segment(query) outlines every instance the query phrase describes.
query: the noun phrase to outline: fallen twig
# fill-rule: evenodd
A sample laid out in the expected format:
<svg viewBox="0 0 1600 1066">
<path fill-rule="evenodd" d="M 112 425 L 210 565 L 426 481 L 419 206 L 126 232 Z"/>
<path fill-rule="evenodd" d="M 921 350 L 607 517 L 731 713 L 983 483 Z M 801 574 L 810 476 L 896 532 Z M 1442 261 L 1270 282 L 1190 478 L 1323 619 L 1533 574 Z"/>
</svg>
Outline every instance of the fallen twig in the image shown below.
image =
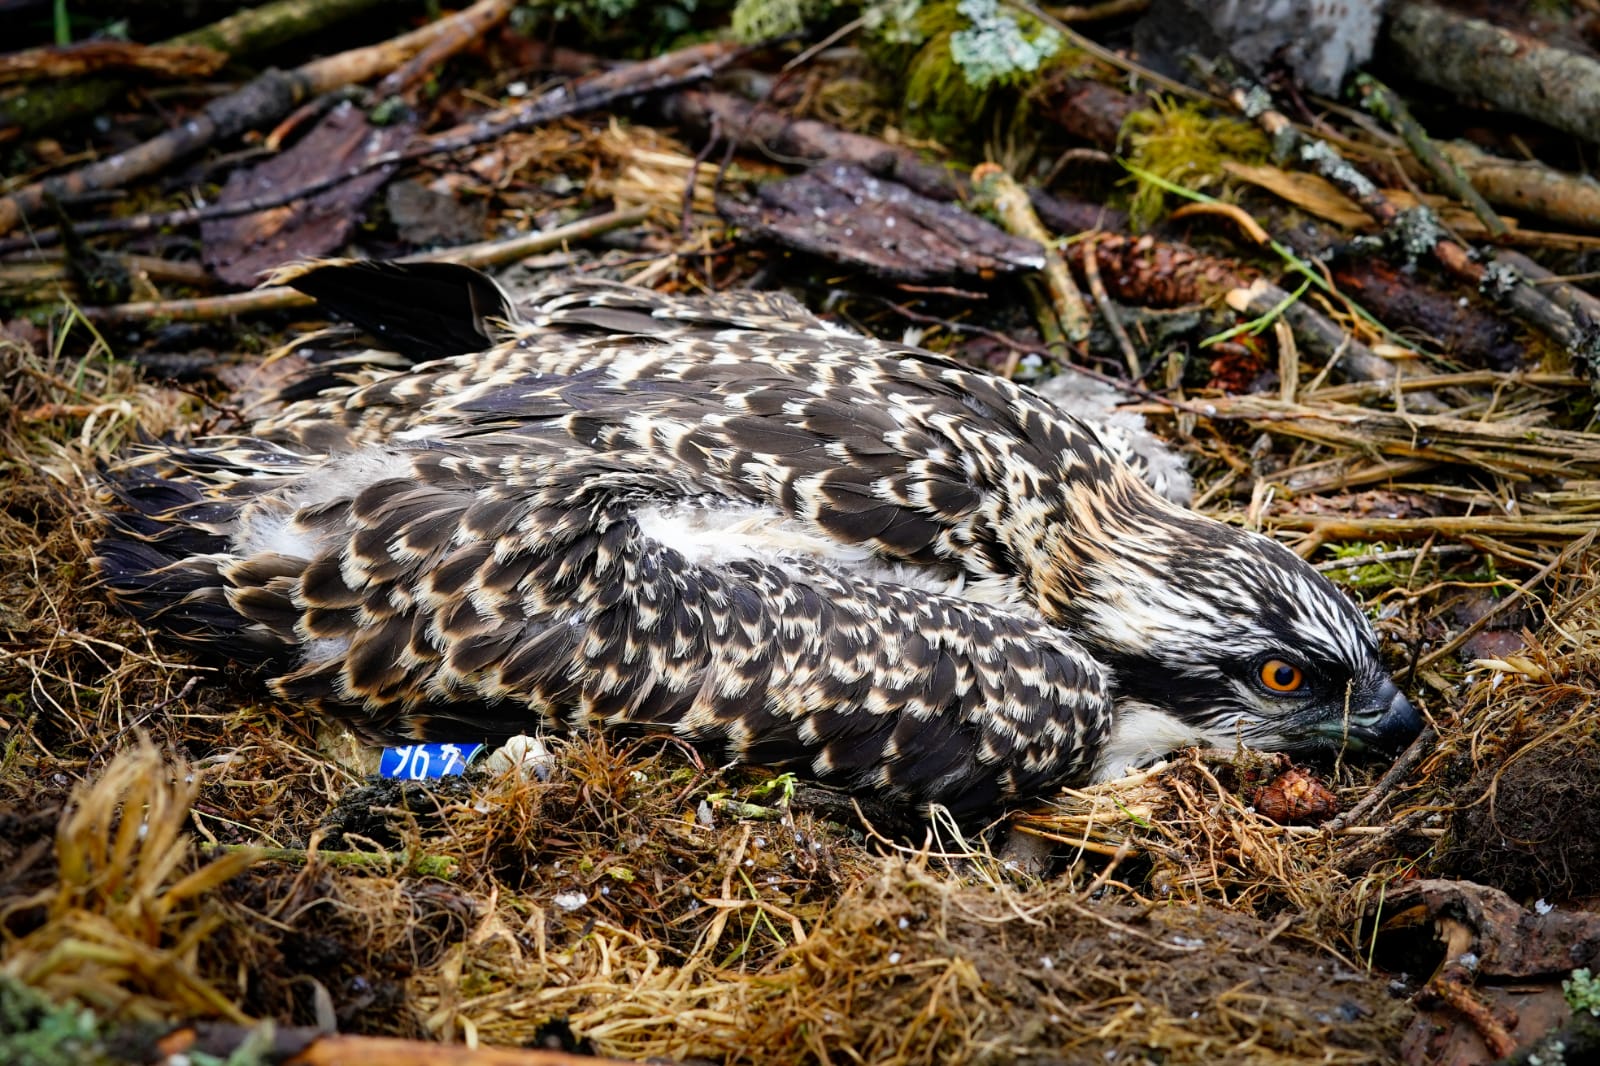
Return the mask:
<svg viewBox="0 0 1600 1066">
<path fill-rule="evenodd" d="M 1376 78 L 1365 72 L 1355 78 L 1355 87 L 1368 111 L 1391 124 L 1400 135 L 1415 157 L 1442 186 L 1471 209 L 1492 237 L 1501 237 L 1507 232 L 1507 227 L 1478 191 L 1457 167 L 1452 159 L 1437 148 L 1401 98 Z"/>
<path fill-rule="evenodd" d="M 1434 729 L 1428 726 L 1418 735 L 1407 749 L 1390 767 L 1361 800 L 1347 811 L 1328 821 L 1322 828 L 1335 835 L 1360 825 L 1426 757 L 1433 753 L 1438 737 Z"/>
<path fill-rule="evenodd" d="M 1447 90 L 1458 98 L 1487 101 L 1503 111 L 1525 116 L 1595 142 L 1600 142 L 1600 63 L 1591 57 L 1429 4 L 1408 0 L 1394 6 L 1385 22 L 1385 42 L 1395 66 L 1421 81 Z"/>
<path fill-rule="evenodd" d="M 228 60 L 226 55 L 214 49 L 197 45 L 139 45 L 128 41 L 83 41 L 66 47 L 29 49 L 0 56 L 0 84 L 40 80 L 81 77 L 86 74 L 115 70 L 139 71 L 172 78 L 208 76 L 218 70 Z"/>
<path fill-rule="evenodd" d="M 475 8 L 382 43 L 311 61 L 292 71 L 268 70 L 237 91 L 209 103 L 198 115 L 140 145 L 67 174 L 31 184 L 0 200 L 0 233 L 7 232 L 44 206 L 50 196 L 66 201 L 85 194 L 113 188 L 148 175 L 219 140 L 229 140 L 247 130 L 279 118 L 311 96 L 367 80 L 402 63 L 438 37 L 449 33 L 456 20 L 471 15 Z M 479 6 L 497 6 L 502 0 L 480 0 Z"/>
<path fill-rule="evenodd" d="M 380 1061 L 388 1066 L 623 1066 L 619 1060 L 545 1049 L 470 1046 L 388 1037 L 334 1034 L 312 1029 L 274 1027 L 263 1033 L 259 1027 L 205 1023 L 172 1031 L 156 1041 L 150 1061 L 268 1061 L 290 1066 L 359 1066 Z"/>
<path fill-rule="evenodd" d="M 985 163 L 975 169 L 972 176 L 977 193 L 991 202 L 1005 229 L 1013 235 L 1037 242 L 1044 250 L 1044 264 L 1041 273 L 1049 293 L 1049 306 L 1054 320 L 1069 343 L 1080 343 L 1088 337 L 1090 330 L 1090 317 L 1080 292 L 1050 233 L 1041 224 L 1030 203 L 1027 191 L 998 165 Z M 1054 329 L 1045 329 L 1047 338 Z"/>
<path fill-rule="evenodd" d="M 261 52 L 333 25 L 364 10 L 377 6 L 383 0 L 276 0 L 258 7 L 245 9 L 209 25 L 159 43 L 158 48 L 205 48 L 228 57 L 242 57 Z M 0 141 L 12 135 L 33 133 L 80 116 L 103 112 L 124 88 L 122 79 L 111 77 L 99 77 L 85 80 L 58 81 L 0 99 Z"/>
<path fill-rule="evenodd" d="M 794 118 L 778 110 L 725 93 L 706 90 L 688 90 L 664 98 L 659 105 L 662 116 L 668 121 L 705 134 L 714 131 L 740 146 L 795 161 L 853 163 L 881 178 L 890 178 L 934 200 L 956 200 L 962 184 L 946 167 L 923 160 L 916 152 L 867 135 L 848 132 L 820 121 Z"/>
<path fill-rule="evenodd" d="M 1092 244 L 1099 236 L 1090 236 L 1089 241 L 1091 246 L 1080 259 L 1085 275 L 1085 279 L 1104 323 L 1115 339 L 1124 356 L 1131 380 L 1138 380 L 1143 374 L 1140 357 L 1107 292 L 1098 267 L 1098 257 L 1093 253 Z"/>
<path fill-rule="evenodd" d="M 1585 366 L 1594 358 L 1592 342 L 1563 309 L 1532 286 L 1513 267 L 1499 262 L 1487 267 L 1472 256 L 1472 252 L 1445 233 L 1427 208 L 1420 206 L 1402 211 L 1363 173 L 1343 158 L 1329 142 L 1305 135 L 1271 105 L 1270 97 L 1262 90 L 1236 86 L 1229 91 L 1229 99 L 1240 112 L 1258 123 L 1273 139 L 1275 147 L 1282 154 L 1292 154 L 1355 201 L 1376 222 L 1402 244 L 1408 255 L 1430 254 L 1446 271 L 1506 306 L 1516 317 L 1548 336 Z"/>
<path fill-rule="evenodd" d="M 736 58 L 742 49 L 724 42 L 692 46 L 645 61 L 616 68 L 570 84 L 559 86 L 521 105 L 496 112 L 428 138 L 408 148 L 371 157 L 358 168 L 270 196 L 230 204 L 140 216 L 135 219 L 86 222 L 75 225 L 80 237 L 112 232 L 146 232 L 270 209 L 320 192 L 369 171 L 433 155 L 457 151 L 494 140 L 514 131 L 544 124 L 559 118 L 606 107 L 622 99 L 657 92 L 707 78 Z M 40 230 L 25 239 L 0 241 L 0 253 L 60 240 L 58 229 Z M 10 201 L 0 200 L 0 231 L 4 230 L 4 209 Z"/>
<path fill-rule="evenodd" d="M 1478 619 L 1440 647 L 1420 657 L 1409 671 L 1413 675 L 1456 651 L 1510 607 L 1514 605 L 1567 562 L 1587 549 L 1595 540 L 1600 528 L 1591 528 L 1586 535 L 1566 547 L 1558 556 L 1511 592 L 1498 601 Z"/>
</svg>

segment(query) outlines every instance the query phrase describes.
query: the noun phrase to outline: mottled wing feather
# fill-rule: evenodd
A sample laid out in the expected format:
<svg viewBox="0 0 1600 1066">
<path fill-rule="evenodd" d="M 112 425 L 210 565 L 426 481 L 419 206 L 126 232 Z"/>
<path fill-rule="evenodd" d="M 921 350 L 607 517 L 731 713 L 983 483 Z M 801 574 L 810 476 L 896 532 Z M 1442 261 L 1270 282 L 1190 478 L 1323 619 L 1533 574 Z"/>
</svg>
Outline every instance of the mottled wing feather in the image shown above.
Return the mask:
<svg viewBox="0 0 1600 1066">
<path fill-rule="evenodd" d="M 377 439 L 413 423 L 430 402 L 499 377 L 531 374 L 567 375 L 602 366 L 624 364 L 631 380 L 662 379 L 699 380 L 705 365 L 731 361 L 768 364 L 787 376 L 806 379 L 815 365 L 825 371 L 849 365 L 860 385 L 879 397 L 891 391 L 907 362 L 922 364 L 921 378 L 937 367 L 967 372 L 961 365 L 919 349 L 885 343 L 826 323 L 783 292 L 727 292 L 681 297 L 595 279 L 563 276 L 541 285 L 516 307 L 504 304 L 506 321 L 501 346 L 465 360 L 444 361 L 420 374 L 389 381 L 399 389 L 382 388 L 331 410 L 290 412 L 278 425 L 286 429 L 307 412 L 312 426 L 332 414 L 346 431 L 363 439 Z M 424 329 L 414 316 L 395 316 L 387 290 L 396 275 L 415 268 L 396 264 L 343 263 L 316 269 L 289 282 L 313 291 L 338 312 L 359 322 L 380 321 L 393 333 L 401 322 L 417 333 Z M 1087 427 L 1033 390 L 1002 381 L 1001 390 L 1015 392 L 1065 426 L 1067 437 L 1096 436 L 1095 447 L 1120 460 L 1136 477 L 1159 489 L 1167 488 L 1171 473 L 1154 469 L 1134 439 L 1114 426 Z M 430 269 L 456 271 L 461 292 L 436 302 L 439 308 L 456 308 L 455 320 L 433 340 L 412 343 L 438 352 L 460 344 L 463 332 L 492 330 L 478 306 L 486 302 L 482 290 L 493 282 L 466 268 L 430 265 Z M 442 281 L 430 273 L 419 282 L 432 288 Z M 474 308 L 469 322 L 459 309 Z"/>
<path fill-rule="evenodd" d="M 1110 725 L 1110 706 L 1100 668 L 1062 631 L 984 604 L 858 577 L 806 558 L 692 563 L 642 532 L 625 498 L 594 488 L 581 457 L 490 480 L 482 457 L 436 447 L 404 455 L 410 475 L 381 481 L 295 514 L 286 533 L 327 546 L 311 560 L 261 552 L 221 566 L 227 603 L 259 641 L 268 636 L 303 654 L 301 665 L 274 681 L 277 692 L 379 737 L 500 735 L 550 726 L 667 729 L 728 759 L 797 767 L 826 780 L 912 802 L 937 799 L 963 812 L 1034 794 L 1083 775 Z"/>
<path fill-rule="evenodd" d="M 474 449 L 515 453 L 531 439 L 564 436 L 564 446 L 611 456 L 628 468 L 690 478 L 701 492 L 769 504 L 841 541 L 872 545 L 888 558 L 961 569 L 976 579 L 1025 577 L 1024 562 L 1048 558 L 1039 543 L 1063 507 L 1085 506 L 1074 495 L 1098 498 L 1117 491 L 1129 502 L 1126 519 L 1167 506 L 1106 452 L 1092 432 L 1028 390 L 927 355 L 868 354 L 824 336 L 796 335 L 777 342 L 751 332 L 697 354 L 695 339 L 624 338 L 628 353 L 589 367 L 585 346 L 624 341 L 614 337 L 557 339 L 540 333 L 468 360 L 448 360 L 410 375 L 384 378 L 322 405 L 296 405 L 258 430 L 295 447 L 320 447 L 336 424 L 352 447 L 373 439 L 470 441 Z"/>
</svg>

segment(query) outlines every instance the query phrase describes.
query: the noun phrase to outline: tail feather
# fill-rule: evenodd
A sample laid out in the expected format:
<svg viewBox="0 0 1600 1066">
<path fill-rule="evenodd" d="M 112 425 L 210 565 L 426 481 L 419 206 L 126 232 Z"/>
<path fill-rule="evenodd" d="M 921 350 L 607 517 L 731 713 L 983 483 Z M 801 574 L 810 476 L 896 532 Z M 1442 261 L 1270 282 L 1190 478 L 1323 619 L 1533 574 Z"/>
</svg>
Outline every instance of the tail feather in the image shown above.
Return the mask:
<svg viewBox="0 0 1600 1066">
<path fill-rule="evenodd" d="M 225 569 L 235 562 L 224 529 L 239 507 L 237 502 L 204 499 L 198 485 L 141 476 L 136 480 L 117 480 L 114 475 L 107 480 L 106 532 L 95 542 L 93 562 L 96 580 L 118 607 L 176 642 L 222 654 L 253 666 L 281 659 L 287 648 L 281 637 L 238 611 L 230 600 Z"/>
<path fill-rule="evenodd" d="M 446 263 L 398 263 L 371 261 L 345 261 L 281 271 L 274 279 L 314 298 L 318 303 L 382 340 L 400 354 L 417 362 L 478 351 L 497 338 L 494 321 L 511 321 L 517 316 L 512 301 L 493 279 L 472 268 Z"/>
</svg>

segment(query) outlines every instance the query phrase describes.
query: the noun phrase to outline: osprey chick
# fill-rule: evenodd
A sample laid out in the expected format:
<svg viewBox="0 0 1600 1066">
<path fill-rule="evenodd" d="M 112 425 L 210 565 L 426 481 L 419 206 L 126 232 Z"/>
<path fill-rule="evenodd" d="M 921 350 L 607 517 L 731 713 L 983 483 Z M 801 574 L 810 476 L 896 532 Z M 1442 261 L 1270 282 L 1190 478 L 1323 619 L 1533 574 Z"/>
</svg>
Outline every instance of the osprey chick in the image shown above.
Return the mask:
<svg viewBox="0 0 1600 1066">
<path fill-rule="evenodd" d="M 366 370 L 232 436 L 149 449 L 113 471 L 97 569 L 119 605 L 175 638 L 266 669 L 274 691 L 377 738 L 488 739 L 546 728 L 624 727 L 672 732 L 738 761 L 791 767 L 846 787 L 969 813 L 1045 794 L 1191 742 L 1285 750 L 1399 748 L 1420 730 L 1420 718 L 1383 670 L 1371 626 L 1350 600 L 1281 544 L 1187 511 L 1151 491 L 1142 460 L 1115 430 L 1103 436 L 1032 390 L 924 351 L 843 332 L 785 298 L 758 293 L 681 299 L 616 284 L 568 280 L 546 286 L 519 309 L 486 276 L 459 266 L 319 265 L 289 280 L 421 365 L 405 371 Z"/>
</svg>

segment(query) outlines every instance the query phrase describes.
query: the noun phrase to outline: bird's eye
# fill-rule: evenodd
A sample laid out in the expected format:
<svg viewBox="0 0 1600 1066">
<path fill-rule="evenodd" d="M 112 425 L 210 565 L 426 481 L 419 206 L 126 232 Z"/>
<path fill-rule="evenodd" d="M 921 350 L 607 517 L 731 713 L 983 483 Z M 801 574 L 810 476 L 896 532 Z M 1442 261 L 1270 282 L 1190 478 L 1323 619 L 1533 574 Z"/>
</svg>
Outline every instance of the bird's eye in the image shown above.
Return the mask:
<svg viewBox="0 0 1600 1066">
<path fill-rule="evenodd" d="M 1259 672 L 1260 681 L 1270 690 L 1283 693 L 1295 692 L 1301 688 L 1304 682 L 1304 673 L 1300 668 L 1281 659 L 1270 659 L 1263 663 Z"/>
</svg>

